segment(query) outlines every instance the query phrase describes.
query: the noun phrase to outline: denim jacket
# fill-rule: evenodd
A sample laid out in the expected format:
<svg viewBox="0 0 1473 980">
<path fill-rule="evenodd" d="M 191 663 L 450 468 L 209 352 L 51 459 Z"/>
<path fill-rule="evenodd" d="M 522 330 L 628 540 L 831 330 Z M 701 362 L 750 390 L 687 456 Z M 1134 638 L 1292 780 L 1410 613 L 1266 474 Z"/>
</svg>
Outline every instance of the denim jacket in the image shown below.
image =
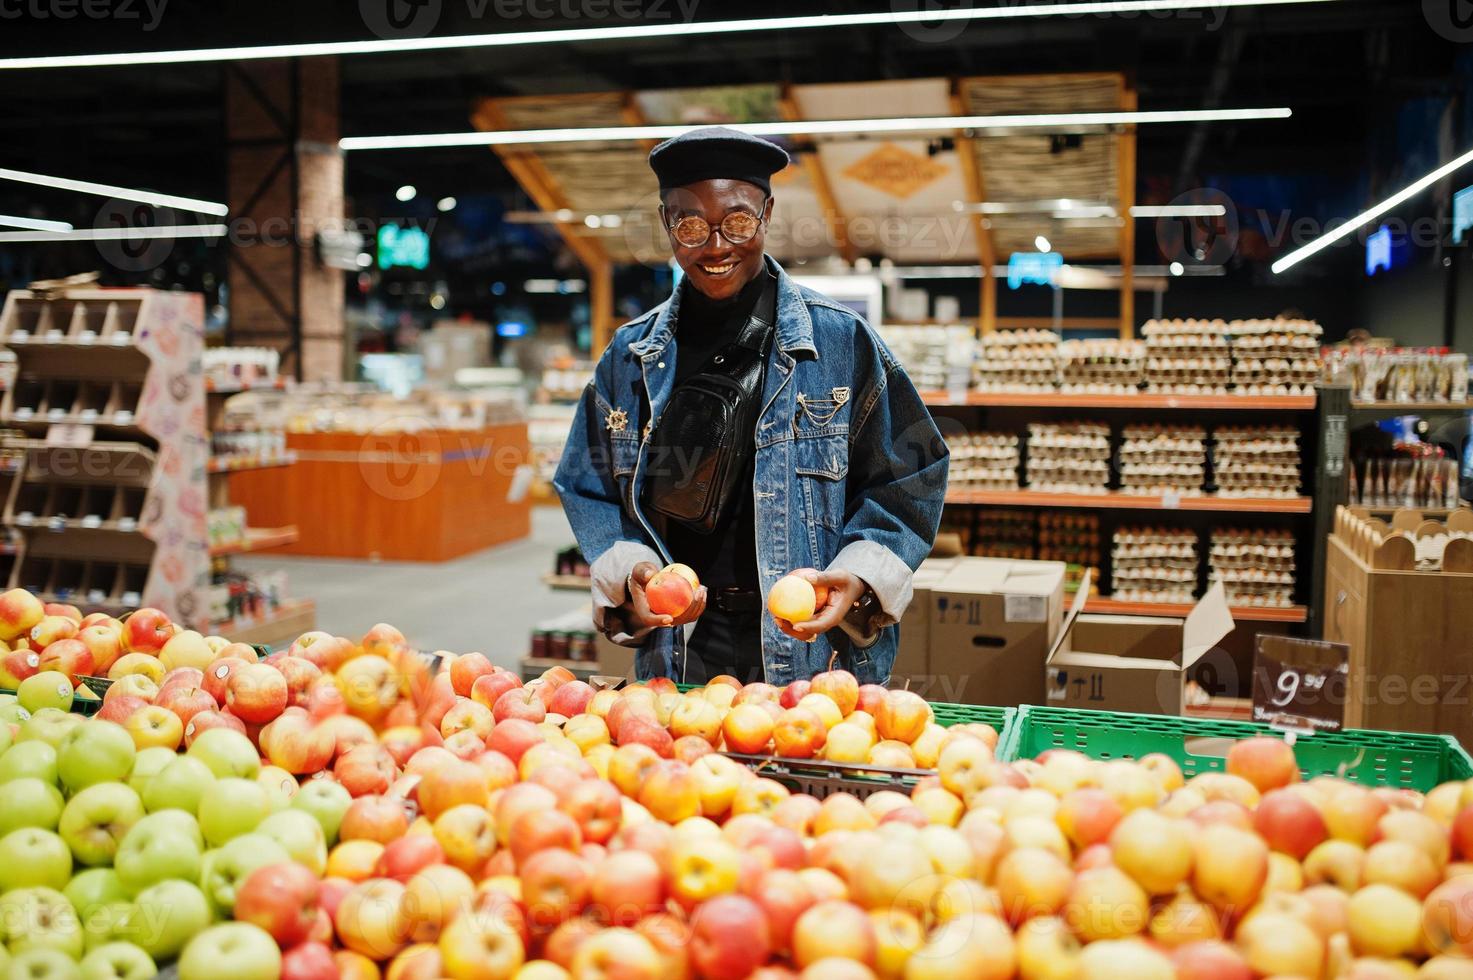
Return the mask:
<svg viewBox="0 0 1473 980">
<path fill-rule="evenodd" d="M 803 567 L 850 571 L 868 584 L 882 607 L 879 638 L 865 649 L 841 642 L 842 664 L 864 683 L 887 681 L 896 654 L 899 619 L 911 600 L 913 571 L 928 554 L 938 528 L 946 486 L 949 455 L 934 422 L 904 370 L 870 326 L 848 308 L 793 281 L 770 256 L 766 260 L 778 278 L 776 334 L 769 358 L 756 434 L 754 497 L 758 572 L 763 596 L 782 575 Z M 584 555 L 590 560 L 596 626 L 605 629 L 605 611 L 626 602 L 627 575 L 640 560 L 662 565 L 680 558 L 669 555 L 656 522 L 640 508 L 641 466 L 648 466 L 647 437 L 671 395 L 674 379 L 679 288 L 668 301 L 617 330 L 580 402 L 554 484 Z M 782 685 L 827 669 L 833 648 L 825 635 L 809 643 L 787 636 L 764 613 L 761 649 L 766 682 Z M 662 627 L 638 636 L 614 635 L 615 641 L 641 647 L 635 659 L 637 677 L 684 677 L 685 649 L 683 630 Z"/>
</svg>

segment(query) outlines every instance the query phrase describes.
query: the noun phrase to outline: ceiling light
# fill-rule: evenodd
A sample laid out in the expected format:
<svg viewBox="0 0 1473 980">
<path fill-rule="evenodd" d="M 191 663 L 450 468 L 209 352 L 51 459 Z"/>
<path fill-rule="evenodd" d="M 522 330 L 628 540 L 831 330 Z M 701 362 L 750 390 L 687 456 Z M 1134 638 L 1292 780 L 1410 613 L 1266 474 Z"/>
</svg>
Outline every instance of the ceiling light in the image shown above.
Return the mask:
<svg viewBox="0 0 1473 980">
<path fill-rule="evenodd" d="M 1077 210 L 1087 210 L 1108 209 L 1113 216 L 1114 211 L 1103 201 L 1064 198 L 1052 199 L 1025 200 L 1005 202 L 983 202 L 975 205 L 960 201 L 954 203 L 955 210 L 962 212 L 995 215 L 1052 213 L 1062 213 Z"/>
<path fill-rule="evenodd" d="M 1118 215 L 1114 207 L 1104 206 L 1097 207 L 1079 207 L 1051 212 L 1051 216 L 1057 220 L 1080 221 L 1088 221 L 1102 219 L 1117 219 Z"/>
<path fill-rule="evenodd" d="M 0 244 L 64 241 L 142 240 L 155 239 L 215 238 L 225 236 L 228 232 L 228 226 L 221 224 L 208 225 L 195 225 L 81 229 L 63 232 L 28 231 L 24 232 L 0 232 Z"/>
<path fill-rule="evenodd" d="M 457 205 L 456 197 L 448 196 L 440 199 L 437 203 L 437 209 L 441 212 L 448 212 L 454 209 Z"/>
<path fill-rule="evenodd" d="M 620 228 L 623 222 L 622 216 L 618 214 L 605 214 L 602 219 L 603 226 L 607 228 Z"/>
<path fill-rule="evenodd" d="M 1137 218 L 1191 217 L 1218 217 L 1226 215 L 1226 206 L 1218 204 L 1209 205 L 1135 206 L 1130 208 L 1131 216 Z"/>
<path fill-rule="evenodd" d="M 665 38 L 865 26 L 884 27 L 935 23 L 1155 12 L 1171 12 L 1338 2 L 1334 0 L 1076 0 L 1067 2 L 973 9 L 931 10 L 928 3 L 915 10 L 716 21 L 705 23 L 653 23 L 614 27 L 595 27 L 549 31 L 539 30 L 440 37 L 407 38 L 117 53 L 50 56 L 0 59 L 0 69 L 77 68 L 239 61 L 278 58 L 400 53 L 409 52 Z"/>
<path fill-rule="evenodd" d="M 66 222 L 45 220 L 19 216 L 0 215 L 0 226 L 10 227 L 40 231 L 59 232 L 72 231 L 74 226 Z"/>
<path fill-rule="evenodd" d="M 398 188 L 395 193 L 396 199 L 400 202 L 408 202 L 414 199 L 417 194 L 417 189 L 412 185 L 403 185 Z"/>
<path fill-rule="evenodd" d="M 0 179 L 7 179 L 40 186 L 110 197 L 162 207 L 173 207 L 188 211 L 224 216 L 229 210 L 225 204 L 117 186 L 0 168 Z"/>
<path fill-rule="evenodd" d="M 1276 274 L 1281 273 L 1348 236 L 1433 184 L 1473 161 L 1473 150 L 1433 171 L 1396 194 L 1360 214 L 1346 223 L 1273 263 L 1271 269 Z"/>
<path fill-rule="evenodd" d="M 1168 267 L 1169 271 L 1172 276 L 1182 276 L 1185 271 L 1184 265 L 1178 261 L 1174 261 Z"/>
<path fill-rule="evenodd" d="M 787 121 L 758 123 L 730 123 L 728 127 L 756 136 L 815 136 L 890 133 L 921 133 L 963 130 L 980 131 L 1049 130 L 1103 128 L 1129 125 L 1286 119 L 1293 113 L 1286 107 L 1232 109 L 1132 111 L 974 116 L 944 116 L 871 119 Z M 342 150 L 374 150 L 663 140 L 700 128 L 692 125 L 642 125 L 636 126 L 533 129 L 342 138 L 338 144 Z"/>
<path fill-rule="evenodd" d="M 584 217 L 584 223 L 588 228 L 595 229 L 599 228 L 603 225 L 602 216 L 595 214 L 590 214 Z"/>
<path fill-rule="evenodd" d="M 560 222 L 568 222 L 572 221 L 574 217 L 574 213 L 571 209 L 565 208 L 560 208 L 555 213 L 556 220 Z"/>
<path fill-rule="evenodd" d="M 1045 236 L 1040 235 L 1035 238 L 1035 245 L 1040 252 L 1046 253 L 1051 251 L 1051 243 Z"/>
</svg>

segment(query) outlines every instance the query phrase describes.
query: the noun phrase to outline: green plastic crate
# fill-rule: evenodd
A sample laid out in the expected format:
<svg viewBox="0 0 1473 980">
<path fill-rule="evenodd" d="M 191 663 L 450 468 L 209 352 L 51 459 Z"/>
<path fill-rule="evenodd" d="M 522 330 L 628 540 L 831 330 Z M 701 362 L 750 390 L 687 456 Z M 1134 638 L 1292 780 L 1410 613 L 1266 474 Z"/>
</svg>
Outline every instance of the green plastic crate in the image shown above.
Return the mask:
<svg viewBox="0 0 1473 980">
<path fill-rule="evenodd" d="M 1017 709 L 1009 707 L 984 706 L 943 702 L 930 702 L 937 724 L 946 727 L 967 723 L 984 723 L 992 726 L 999 734 L 999 747 L 1005 742 L 1007 729 L 1017 713 Z M 677 684 L 677 690 L 684 693 L 702 686 L 693 684 Z"/>
<path fill-rule="evenodd" d="M 1032 758 L 1052 748 L 1074 749 L 1096 759 L 1136 758 L 1160 752 L 1174 759 L 1187 777 L 1225 768 L 1226 741 L 1261 735 L 1283 736 L 1267 726 L 1258 723 L 1033 706 L 1022 706 L 999 744 L 999 757 L 1005 761 Z M 1473 761 L 1454 739 L 1446 735 L 1347 730 L 1299 737 L 1293 747 L 1304 776 L 1336 775 L 1361 784 L 1409 788 L 1424 792 L 1443 782 L 1473 778 Z"/>
</svg>

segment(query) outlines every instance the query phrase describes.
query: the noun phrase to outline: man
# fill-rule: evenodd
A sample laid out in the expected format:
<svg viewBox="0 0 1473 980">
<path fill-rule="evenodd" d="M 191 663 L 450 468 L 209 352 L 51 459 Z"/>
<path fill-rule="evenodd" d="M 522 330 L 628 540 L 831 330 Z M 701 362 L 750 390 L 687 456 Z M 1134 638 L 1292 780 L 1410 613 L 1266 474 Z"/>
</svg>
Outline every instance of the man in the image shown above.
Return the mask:
<svg viewBox="0 0 1473 980">
<path fill-rule="evenodd" d="M 596 626 L 617 643 L 640 646 L 635 673 L 698 684 L 720 673 L 782 685 L 827 669 L 833 654 L 864 683 L 887 681 L 896 652 L 899 619 L 911 599 L 913 571 L 929 551 L 941 516 L 948 464 L 945 444 L 906 374 L 870 327 L 847 307 L 796 284 L 763 250 L 773 206 L 770 177 L 789 163 L 786 151 L 764 140 L 715 126 L 660 143 L 649 156 L 663 196 L 659 214 L 684 277 L 668 301 L 617 331 L 583 397 L 554 483 L 591 570 Z M 827 600 L 808 621 L 789 623 L 768 615 L 764 598 L 779 577 L 801 569 L 810 582 L 828 588 Z M 676 616 L 652 613 L 645 588 L 660 566 L 672 562 L 690 565 L 702 583 L 688 609 Z"/>
</svg>

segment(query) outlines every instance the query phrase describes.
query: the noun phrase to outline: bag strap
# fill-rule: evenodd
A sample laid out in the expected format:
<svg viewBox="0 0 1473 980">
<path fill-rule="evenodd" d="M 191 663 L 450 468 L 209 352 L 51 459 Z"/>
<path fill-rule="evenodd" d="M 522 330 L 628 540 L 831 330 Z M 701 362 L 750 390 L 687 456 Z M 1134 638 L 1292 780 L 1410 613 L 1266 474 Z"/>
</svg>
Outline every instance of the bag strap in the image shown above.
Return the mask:
<svg viewBox="0 0 1473 980">
<path fill-rule="evenodd" d="M 738 346 L 757 353 L 765 353 L 776 319 L 776 277 L 768 270 L 763 270 L 765 279 L 762 292 L 746 324 L 734 343 Z"/>
</svg>

